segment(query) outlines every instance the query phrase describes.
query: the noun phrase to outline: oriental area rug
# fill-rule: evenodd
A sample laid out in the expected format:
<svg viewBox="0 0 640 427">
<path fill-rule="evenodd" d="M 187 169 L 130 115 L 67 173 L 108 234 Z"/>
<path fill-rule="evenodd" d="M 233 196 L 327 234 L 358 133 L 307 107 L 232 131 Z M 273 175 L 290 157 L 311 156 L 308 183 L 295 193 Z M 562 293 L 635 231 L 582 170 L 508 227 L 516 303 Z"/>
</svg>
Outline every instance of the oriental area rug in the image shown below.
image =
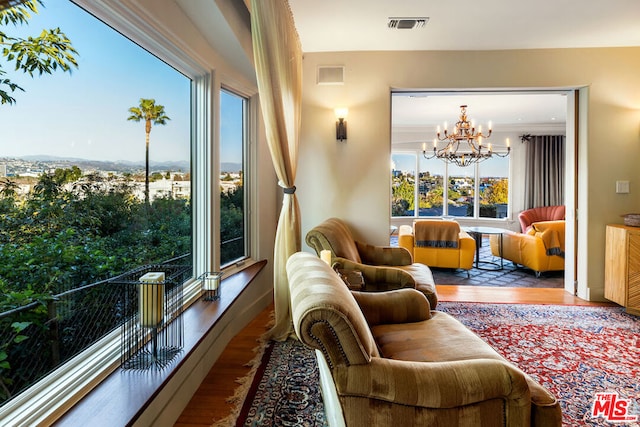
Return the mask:
<svg viewBox="0 0 640 427">
<path fill-rule="evenodd" d="M 237 404 L 236 411 L 229 417 L 213 424 L 214 427 L 232 426 L 241 427 L 323 427 L 327 426 L 320 388 L 319 372 L 314 351 L 306 347 L 298 341 L 292 339 L 283 342 L 269 341 L 258 351 L 257 363 L 249 377 L 238 380 L 242 385 L 230 401 Z"/>
<path fill-rule="evenodd" d="M 640 426 L 640 318 L 625 313 L 623 309 L 616 307 L 601 307 L 440 302 L 437 310 L 449 313 L 479 335 L 501 354 L 551 391 L 559 399 L 562 409 L 564 426 Z M 261 355 L 261 359 L 239 411 L 230 425 L 243 426 L 326 426 L 319 386 L 317 366 L 314 353 L 298 342 L 290 340 L 282 343 L 269 343 Z"/>
</svg>

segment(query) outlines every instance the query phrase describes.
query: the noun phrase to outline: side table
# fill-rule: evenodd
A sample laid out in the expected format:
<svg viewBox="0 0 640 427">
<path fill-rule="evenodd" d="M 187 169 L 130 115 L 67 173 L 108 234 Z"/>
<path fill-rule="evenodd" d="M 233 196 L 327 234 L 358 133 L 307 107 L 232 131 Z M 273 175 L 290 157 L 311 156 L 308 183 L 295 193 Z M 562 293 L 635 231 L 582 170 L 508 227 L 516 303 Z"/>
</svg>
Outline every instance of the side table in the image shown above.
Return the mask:
<svg viewBox="0 0 640 427">
<path fill-rule="evenodd" d="M 503 260 L 503 234 L 506 230 L 494 227 L 474 226 L 470 226 L 468 227 L 460 227 L 465 231 L 471 235 L 476 240 L 476 245 L 475 268 L 482 270 L 496 271 L 504 269 Z M 499 251 L 500 263 L 489 261 L 480 261 L 480 247 L 482 243 L 482 234 L 491 235 L 499 235 Z M 488 265 L 492 267 L 480 267 L 480 264 Z"/>
</svg>

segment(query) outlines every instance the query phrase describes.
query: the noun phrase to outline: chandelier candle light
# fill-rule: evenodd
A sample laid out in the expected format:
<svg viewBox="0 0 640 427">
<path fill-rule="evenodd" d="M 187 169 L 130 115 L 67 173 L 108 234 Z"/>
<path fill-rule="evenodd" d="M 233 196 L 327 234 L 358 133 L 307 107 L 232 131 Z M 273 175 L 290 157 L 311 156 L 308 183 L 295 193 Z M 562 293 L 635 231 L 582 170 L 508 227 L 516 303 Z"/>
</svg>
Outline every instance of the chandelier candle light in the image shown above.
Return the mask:
<svg viewBox="0 0 640 427">
<path fill-rule="evenodd" d="M 483 134 L 481 125 L 476 129 L 474 123 L 469 121 L 467 117 L 466 105 L 462 105 L 459 119 L 450 133 L 445 122 L 443 135 L 439 125 L 437 129 L 437 135 L 433 142 L 433 154 L 427 157 L 426 143 L 423 143 L 423 155 L 426 159 L 437 158 L 449 163 L 453 163 L 459 166 L 464 167 L 494 157 L 492 156 L 505 157 L 510 154 L 510 143 L 508 137 L 506 140 L 506 153 L 497 153 L 493 152 L 490 142 L 486 147 L 483 147 L 483 138 L 490 138 L 492 131 L 491 121 L 489 123 L 487 135 Z M 438 142 L 445 142 L 445 147 L 438 149 Z M 461 148 L 461 142 L 466 142 L 466 146 L 463 144 Z"/>
</svg>

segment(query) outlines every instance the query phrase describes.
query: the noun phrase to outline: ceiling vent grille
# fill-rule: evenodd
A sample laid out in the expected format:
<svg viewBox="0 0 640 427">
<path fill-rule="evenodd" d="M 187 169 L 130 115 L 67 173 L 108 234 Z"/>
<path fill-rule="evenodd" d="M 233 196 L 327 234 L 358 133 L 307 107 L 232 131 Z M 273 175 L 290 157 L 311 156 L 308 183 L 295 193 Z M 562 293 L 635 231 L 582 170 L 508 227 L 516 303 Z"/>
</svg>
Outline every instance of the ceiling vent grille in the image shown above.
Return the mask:
<svg viewBox="0 0 640 427">
<path fill-rule="evenodd" d="M 395 29 L 416 29 L 424 27 L 429 20 L 429 17 L 405 18 L 396 18 L 392 17 L 388 19 L 388 28 Z"/>
</svg>

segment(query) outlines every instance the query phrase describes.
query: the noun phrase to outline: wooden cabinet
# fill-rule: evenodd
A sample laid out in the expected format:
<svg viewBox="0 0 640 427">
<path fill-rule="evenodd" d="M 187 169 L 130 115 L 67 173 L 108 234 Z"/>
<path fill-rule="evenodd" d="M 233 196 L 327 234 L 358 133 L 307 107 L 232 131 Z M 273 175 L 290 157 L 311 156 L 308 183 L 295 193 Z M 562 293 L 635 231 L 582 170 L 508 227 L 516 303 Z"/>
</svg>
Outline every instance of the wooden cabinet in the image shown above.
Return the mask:
<svg viewBox="0 0 640 427">
<path fill-rule="evenodd" d="M 640 227 L 633 227 L 615 224 L 606 226 L 605 268 L 605 298 L 624 306 L 629 313 L 640 315 Z"/>
</svg>

